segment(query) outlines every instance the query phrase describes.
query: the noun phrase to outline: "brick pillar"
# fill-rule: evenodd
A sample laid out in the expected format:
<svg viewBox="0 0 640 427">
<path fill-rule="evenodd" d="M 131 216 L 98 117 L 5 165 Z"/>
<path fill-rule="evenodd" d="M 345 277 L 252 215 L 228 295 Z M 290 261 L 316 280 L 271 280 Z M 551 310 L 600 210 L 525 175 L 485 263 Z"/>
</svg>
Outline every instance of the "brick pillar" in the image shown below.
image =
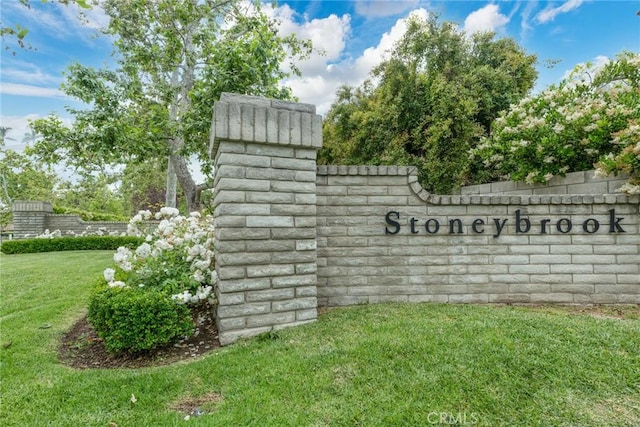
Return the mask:
<svg viewBox="0 0 640 427">
<path fill-rule="evenodd" d="M 47 216 L 53 212 L 51 203 L 40 201 L 17 201 L 12 204 L 14 232 L 14 238 L 34 237 L 43 233 L 47 226 Z"/>
<path fill-rule="evenodd" d="M 313 105 L 224 93 L 215 105 L 211 153 L 215 163 L 214 198 L 216 237 L 216 270 L 220 280 L 215 293 L 218 299 L 217 320 L 220 341 L 223 346 L 239 339 L 281 328 L 313 321 L 317 318 L 316 277 L 316 153 L 322 144 L 322 125 Z"/>
</svg>

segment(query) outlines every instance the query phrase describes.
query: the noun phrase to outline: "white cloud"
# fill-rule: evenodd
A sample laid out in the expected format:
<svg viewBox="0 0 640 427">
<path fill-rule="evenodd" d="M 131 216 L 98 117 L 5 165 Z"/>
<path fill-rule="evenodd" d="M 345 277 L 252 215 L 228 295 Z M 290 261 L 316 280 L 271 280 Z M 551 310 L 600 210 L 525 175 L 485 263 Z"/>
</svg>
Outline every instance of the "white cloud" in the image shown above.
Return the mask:
<svg viewBox="0 0 640 427">
<path fill-rule="evenodd" d="M 566 13 L 579 7 L 583 4 L 585 0 L 568 0 L 560 6 L 553 8 L 554 7 L 549 7 L 538 13 L 535 18 L 538 23 L 546 23 L 554 20 L 556 16 L 562 13 Z"/>
<path fill-rule="evenodd" d="M 57 84 L 61 83 L 62 77 L 44 73 L 41 68 L 34 64 L 22 61 L 14 60 L 11 68 L 4 66 L 2 70 L 2 77 L 3 83 L 5 80 L 21 82 L 27 81 L 33 84 L 42 85 Z"/>
<path fill-rule="evenodd" d="M 469 14 L 465 20 L 463 30 L 466 34 L 471 34 L 479 32 L 494 32 L 499 30 L 509 22 L 509 18 L 499 12 L 499 8 L 497 4 L 489 4 L 484 7 Z"/>
<path fill-rule="evenodd" d="M 67 20 L 60 13 L 60 5 L 47 3 L 43 4 L 33 3 L 30 11 L 25 17 L 27 20 L 26 28 L 37 30 L 54 38 L 63 39 L 69 37 L 73 34 L 72 27 Z"/>
<path fill-rule="evenodd" d="M 407 18 L 399 19 L 389 31 L 383 34 L 377 46 L 365 49 L 362 55 L 355 61 L 355 69 L 356 73 L 354 77 L 357 82 L 351 84 L 358 85 L 364 81 L 371 70 L 373 68 L 382 62 L 387 57 L 387 53 L 392 50 L 397 41 L 401 39 L 407 29 L 408 20 L 412 18 L 427 19 L 429 13 L 424 9 L 420 8 L 411 12 Z"/>
<path fill-rule="evenodd" d="M 45 87 L 29 85 L 17 83 L 7 83 L 3 82 L 0 86 L 0 93 L 7 95 L 28 96 L 33 97 L 56 98 L 69 98 L 63 92 L 56 88 Z"/>
<path fill-rule="evenodd" d="M 387 0 L 383 1 L 377 0 L 357 0 L 355 3 L 355 9 L 357 14 L 370 18 L 379 18 L 399 15 L 418 6 L 419 2 L 418 0 Z"/>
<path fill-rule="evenodd" d="M 339 79 L 331 78 L 331 75 L 317 75 L 288 80 L 287 85 L 292 88 L 294 95 L 298 96 L 301 102 L 315 104 L 318 114 L 324 114 L 330 109 L 335 92 L 341 84 Z"/>
<path fill-rule="evenodd" d="M 521 23 L 521 38 L 525 39 L 528 34 L 532 29 L 533 31 L 533 27 L 530 22 L 530 17 L 537 5 L 537 1 L 528 1 L 526 6 L 521 15 L 522 20 Z"/>
<path fill-rule="evenodd" d="M 30 114 L 25 116 L 6 116 L 4 115 L 0 116 L 0 124 L 5 127 L 9 127 L 10 129 L 7 133 L 5 139 L 5 144 L 6 148 L 20 152 L 24 150 L 26 143 L 23 141 L 26 134 L 30 132 L 29 123 L 31 121 L 41 118 L 41 116 L 34 114 Z"/>
<path fill-rule="evenodd" d="M 318 56 L 310 59 L 314 66 L 300 65 L 304 72 L 302 77 L 290 79 L 284 83 L 292 88 L 294 94 L 302 102 L 316 104 L 319 115 L 326 113 L 334 100 L 337 89 L 343 85 L 358 86 L 366 80 L 372 69 L 385 59 L 387 53 L 402 36 L 406 32 L 408 18 L 399 19 L 389 31 L 383 34 L 377 44 L 368 48 L 357 58 L 344 57 L 344 49 L 350 32 L 350 28 L 348 16 L 340 18 L 330 16 L 315 23 L 310 27 L 323 29 L 313 33 L 312 40 L 315 46 L 327 49 L 328 54 L 324 57 Z M 283 27 L 296 34 L 304 35 L 308 23 L 298 24 L 292 21 L 282 22 Z M 427 19 L 428 13 L 425 9 L 416 9 L 408 15 Z M 336 43 L 339 48 L 328 49 L 331 43 Z M 312 33 L 307 32 L 307 38 Z M 334 41 L 340 39 L 339 43 Z"/>
<path fill-rule="evenodd" d="M 92 42 L 96 30 L 105 27 L 110 20 L 99 5 L 95 5 L 90 9 L 82 9 L 74 3 L 66 5 L 56 2 L 48 2 L 30 1 L 30 7 L 24 6 L 17 1 L 2 1 L 3 19 L 10 26 L 17 24 L 28 29 L 30 33 L 40 33 L 47 34 L 47 37 L 63 40 L 71 38 L 79 38 L 85 42 Z M 28 33 L 25 42 L 30 43 L 30 37 Z"/>
<path fill-rule="evenodd" d="M 295 21 L 296 13 L 286 4 L 274 11 L 272 15 L 280 21 L 279 31 L 284 37 L 294 33 L 301 39 L 310 39 L 313 43 L 314 51 L 308 59 L 296 63 L 304 75 L 316 74 L 322 72 L 328 62 L 339 60 L 346 46 L 346 41 L 351 31 L 349 15 L 338 16 L 334 14 L 321 19 L 306 20 L 300 24 Z"/>
<path fill-rule="evenodd" d="M 89 9 L 83 9 L 73 3 L 69 5 L 61 8 L 61 9 L 66 21 L 73 24 L 79 31 L 83 31 L 87 29 L 96 30 L 104 29 L 108 26 L 110 18 L 105 12 L 103 8 L 98 5 L 94 5 Z"/>
<path fill-rule="evenodd" d="M 597 55 L 593 60 L 589 61 L 589 67 L 585 67 L 588 65 L 585 63 L 579 63 L 573 68 L 578 67 L 584 68 L 584 73 L 579 73 L 572 78 L 575 80 L 580 80 L 582 79 L 588 81 L 599 71 L 606 65 L 610 62 L 610 58 L 606 56 L 602 55 Z M 574 68 L 566 70 L 562 78 L 563 80 L 571 77 Z"/>
</svg>

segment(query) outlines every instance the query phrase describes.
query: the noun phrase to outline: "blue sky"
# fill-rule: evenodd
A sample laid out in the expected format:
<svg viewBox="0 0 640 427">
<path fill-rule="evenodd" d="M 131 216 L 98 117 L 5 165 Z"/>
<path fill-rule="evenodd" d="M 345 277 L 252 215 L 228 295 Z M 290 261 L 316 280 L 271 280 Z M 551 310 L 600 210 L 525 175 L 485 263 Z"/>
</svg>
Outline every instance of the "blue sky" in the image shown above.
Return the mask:
<svg viewBox="0 0 640 427">
<path fill-rule="evenodd" d="M 512 37 L 529 53 L 538 55 L 539 77 L 536 91 L 557 82 L 578 63 L 605 61 L 624 49 L 640 53 L 640 1 L 590 0 L 530 1 L 424 1 L 418 0 L 396 1 L 291 1 L 281 0 L 276 8 L 266 4 L 266 11 L 280 20 L 282 34 L 297 33 L 300 37 L 311 38 L 315 46 L 325 51 L 325 56 L 316 54 L 300 65 L 304 76 L 287 81 L 300 101 L 316 104 L 320 114 L 329 109 L 336 90 L 342 84 L 359 85 L 403 32 L 405 19 L 411 14 L 423 16 L 436 12 L 443 19 L 455 22 L 466 32 L 493 30 L 501 37 Z M 83 24 L 77 18 L 78 9 L 74 6 L 67 7 L 51 2 L 44 4 L 34 0 L 30 11 L 16 0 L 0 0 L 2 26 L 19 24 L 30 29 L 26 40 L 34 49 L 21 49 L 12 44 L 15 54 L 3 49 L 1 54 L 0 95 L 0 125 L 10 127 L 8 147 L 20 150 L 28 121 L 54 112 L 67 119 L 65 105 L 79 106 L 59 91 L 64 71 L 74 61 L 99 68 L 111 62 L 112 41 L 103 37 L 95 38 L 96 30 L 109 22 L 99 7 L 88 11 Z M 542 64 L 546 60 L 561 60 L 554 68 L 548 69 Z"/>
</svg>

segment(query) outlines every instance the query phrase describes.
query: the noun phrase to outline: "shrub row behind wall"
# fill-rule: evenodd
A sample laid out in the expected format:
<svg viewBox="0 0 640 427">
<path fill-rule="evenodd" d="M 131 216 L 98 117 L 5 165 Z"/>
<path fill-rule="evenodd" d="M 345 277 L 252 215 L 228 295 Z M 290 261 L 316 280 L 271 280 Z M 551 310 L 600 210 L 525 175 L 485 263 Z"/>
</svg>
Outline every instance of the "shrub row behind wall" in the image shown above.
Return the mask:
<svg viewBox="0 0 640 427">
<path fill-rule="evenodd" d="M 134 249 L 144 241 L 142 238 L 130 236 L 85 236 L 83 237 L 64 237 L 49 239 L 25 239 L 4 241 L 0 247 L 0 252 L 7 254 L 15 254 L 79 250 L 116 250 L 118 247 L 123 246 Z"/>
</svg>

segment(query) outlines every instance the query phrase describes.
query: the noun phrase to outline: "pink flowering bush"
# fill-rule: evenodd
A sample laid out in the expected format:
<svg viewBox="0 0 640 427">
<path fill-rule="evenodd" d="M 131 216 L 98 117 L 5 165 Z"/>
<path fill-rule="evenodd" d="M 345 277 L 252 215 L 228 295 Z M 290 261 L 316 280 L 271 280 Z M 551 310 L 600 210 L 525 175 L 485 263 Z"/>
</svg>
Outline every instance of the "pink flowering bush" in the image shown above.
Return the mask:
<svg viewBox="0 0 640 427">
<path fill-rule="evenodd" d="M 640 170 L 638 165 L 640 108 L 640 53 L 624 53 L 600 68 L 596 68 L 589 64 L 577 67 L 568 78 L 535 96 L 526 98 L 495 120 L 490 137 L 483 140 L 470 153 L 474 160 L 490 171 L 493 178 L 508 179 L 530 183 L 544 183 L 558 175 L 563 176 L 568 172 L 594 169 L 597 164 L 598 174 L 605 175 L 621 172 L 629 173 L 631 177 L 629 186 L 638 185 L 637 177 Z"/>
<path fill-rule="evenodd" d="M 213 289 L 217 282 L 217 276 L 214 267 L 214 246 L 213 219 L 195 212 L 183 217 L 175 208 L 163 208 L 154 215 L 148 211 L 141 211 L 132 218 L 128 226 L 128 234 L 145 239 L 135 250 L 120 246 L 114 255 L 115 266 L 104 271 L 102 285 L 95 295 L 89 309 L 89 318 L 99 335 L 113 343 L 116 328 L 122 336 L 124 331 L 138 325 L 131 325 L 131 314 L 125 310 L 109 310 L 103 306 L 112 302 L 122 307 L 128 305 L 122 301 L 128 301 L 143 306 L 146 300 L 165 311 L 153 315 L 145 311 L 143 330 L 159 330 L 159 336 L 144 339 L 145 349 L 165 344 L 176 337 L 155 323 L 159 321 L 153 319 L 177 319 L 179 333 L 184 334 L 183 321 L 179 314 L 186 312 L 176 306 L 193 307 L 203 304 L 214 305 Z M 116 339 L 113 349 L 139 351 L 138 343 L 134 350 Z M 158 225 L 145 229 L 151 219 L 159 221 Z M 155 297 L 138 297 L 143 293 L 151 293 Z M 121 318 L 109 318 L 103 313 L 110 313 Z M 158 303 L 157 298 L 165 298 L 166 304 Z M 100 304 L 93 303 L 100 299 Z"/>
</svg>

